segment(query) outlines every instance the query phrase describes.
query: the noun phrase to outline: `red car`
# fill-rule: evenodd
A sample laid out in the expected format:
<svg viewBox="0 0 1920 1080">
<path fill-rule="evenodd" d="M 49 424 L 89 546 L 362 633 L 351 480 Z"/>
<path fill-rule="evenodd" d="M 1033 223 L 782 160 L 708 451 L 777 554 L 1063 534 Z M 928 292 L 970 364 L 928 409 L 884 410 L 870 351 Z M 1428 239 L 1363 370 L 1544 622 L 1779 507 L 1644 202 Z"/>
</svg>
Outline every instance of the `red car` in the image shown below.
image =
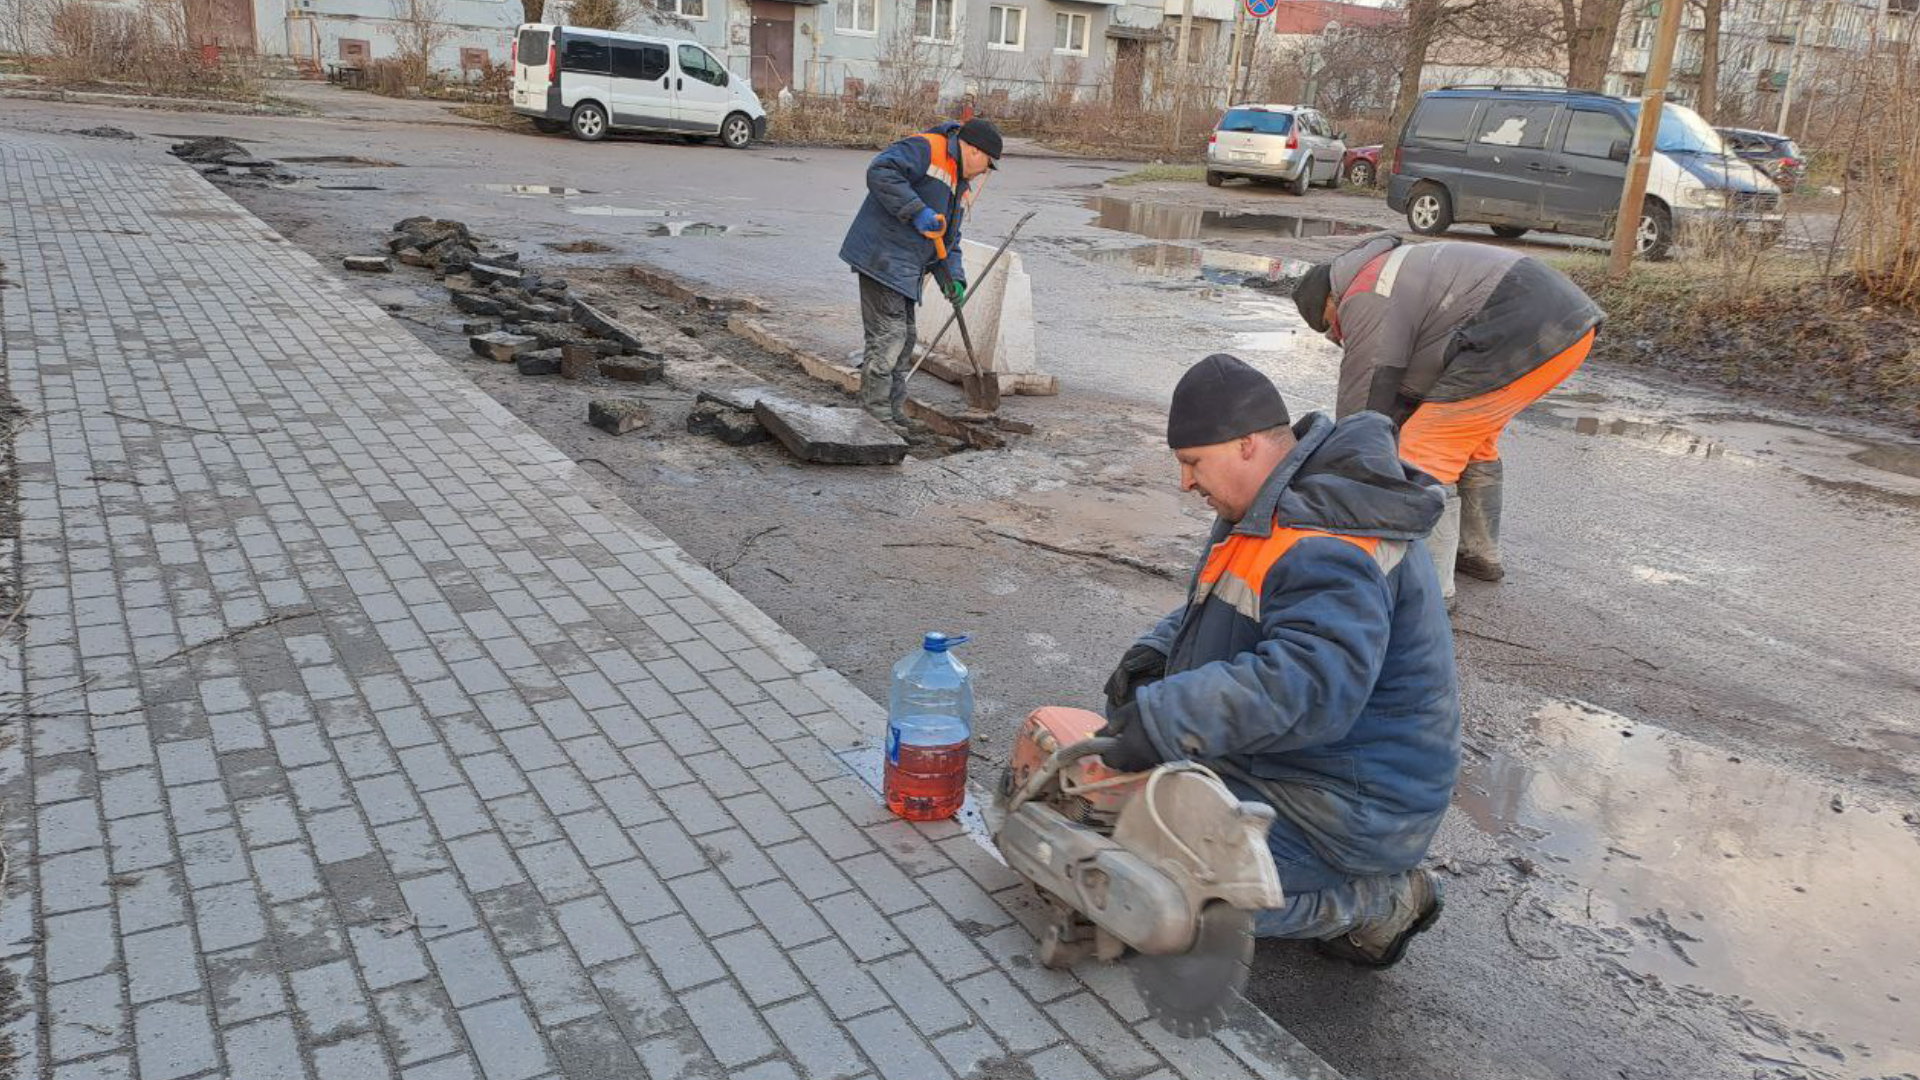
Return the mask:
<svg viewBox="0 0 1920 1080">
<path fill-rule="evenodd" d="M 1348 148 L 1343 157 L 1340 170 L 1340 175 L 1342 179 L 1357 186 L 1368 187 L 1373 186 L 1378 175 L 1378 158 L 1382 149 L 1381 145 Z"/>
</svg>

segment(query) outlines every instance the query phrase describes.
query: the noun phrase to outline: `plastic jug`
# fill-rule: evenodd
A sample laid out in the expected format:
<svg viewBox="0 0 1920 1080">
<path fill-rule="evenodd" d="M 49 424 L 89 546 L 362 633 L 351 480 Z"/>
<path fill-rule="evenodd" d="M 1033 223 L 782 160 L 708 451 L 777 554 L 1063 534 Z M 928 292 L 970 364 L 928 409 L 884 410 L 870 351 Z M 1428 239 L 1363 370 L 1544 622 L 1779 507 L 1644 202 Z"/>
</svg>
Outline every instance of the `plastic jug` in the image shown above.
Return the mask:
<svg viewBox="0 0 1920 1080">
<path fill-rule="evenodd" d="M 888 809 L 905 820 L 934 820 L 952 817 L 964 803 L 973 706 L 971 682 L 967 668 L 949 651 L 969 638 L 934 632 L 926 633 L 922 646 L 901 659 L 892 670 L 885 758 L 884 789 Z"/>
</svg>

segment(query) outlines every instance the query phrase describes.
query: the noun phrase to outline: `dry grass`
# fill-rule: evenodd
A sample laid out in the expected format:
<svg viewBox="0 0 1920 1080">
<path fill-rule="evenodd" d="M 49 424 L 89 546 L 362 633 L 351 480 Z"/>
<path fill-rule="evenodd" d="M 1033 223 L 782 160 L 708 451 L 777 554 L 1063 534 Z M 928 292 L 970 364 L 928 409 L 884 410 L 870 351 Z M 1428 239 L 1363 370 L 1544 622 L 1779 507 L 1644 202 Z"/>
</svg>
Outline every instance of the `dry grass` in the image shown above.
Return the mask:
<svg viewBox="0 0 1920 1080">
<path fill-rule="evenodd" d="M 106 6 L 82 0 L 10 0 L 5 16 L 22 66 L 44 77 L 49 83 L 67 88 L 123 91 L 133 87 L 157 95 L 255 102 L 261 100 L 264 83 L 257 61 L 249 55 L 202 49 L 193 44 L 186 25 L 185 6 L 165 0 L 146 0 L 134 6 Z"/>
</svg>

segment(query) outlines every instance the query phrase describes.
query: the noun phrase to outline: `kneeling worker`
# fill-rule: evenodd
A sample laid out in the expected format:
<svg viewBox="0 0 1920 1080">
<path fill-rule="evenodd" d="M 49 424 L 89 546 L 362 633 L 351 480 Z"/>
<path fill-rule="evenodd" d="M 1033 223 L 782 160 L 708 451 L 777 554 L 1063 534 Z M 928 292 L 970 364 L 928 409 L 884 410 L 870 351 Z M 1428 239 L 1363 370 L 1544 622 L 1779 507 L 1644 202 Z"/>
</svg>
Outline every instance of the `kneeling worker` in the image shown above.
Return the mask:
<svg viewBox="0 0 1920 1080">
<path fill-rule="evenodd" d="M 1219 516 L 1187 602 L 1131 648 L 1108 683 L 1108 734 L 1122 743 L 1104 763 L 1133 772 L 1168 760 L 1195 759 L 1214 767 L 1241 798 L 1270 803 L 1278 813 L 1268 835 L 1286 902 L 1255 922 L 1260 936 L 1319 940 L 1321 949 L 1365 967 L 1396 963 L 1412 937 L 1432 924 L 1442 907 L 1438 880 L 1420 864 L 1446 810 L 1458 769 L 1460 720 L 1451 631 L 1424 538 L 1443 511 L 1441 485 L 1399 460 L 1391 421 L 1372 412 L 1335 420 L 1313 413 L 1292 425 L 1279 391 L 1266 377 L 1232 356 L 1214 355 L 1189 369 L 1174 392 L 1167 431 L 1186 491 L 1198 491 Z"/>
<path fill-rule="evenodd" d="M 1401 457 L 1458 491 L 1430 542 L 1445 596 L 1453 596 L 1453 570 L 1490 582 L 1505 576 L 1498 543 L 1504 475 L 1497 442 L 1509 420 L 1567 378 L 1586 359 L 1604 314 L 1567 276 L 1537 260 L 1508 249 L 1466 241 L 1404 245 L 1397 237 L 1375 239 L 1307 272 L 1295 290 L 1296 305 L 1309 325 L 1343 347 L 1336 416 L 1369 410 L 1387 414 L 1398 426 Z"/>
</svg>

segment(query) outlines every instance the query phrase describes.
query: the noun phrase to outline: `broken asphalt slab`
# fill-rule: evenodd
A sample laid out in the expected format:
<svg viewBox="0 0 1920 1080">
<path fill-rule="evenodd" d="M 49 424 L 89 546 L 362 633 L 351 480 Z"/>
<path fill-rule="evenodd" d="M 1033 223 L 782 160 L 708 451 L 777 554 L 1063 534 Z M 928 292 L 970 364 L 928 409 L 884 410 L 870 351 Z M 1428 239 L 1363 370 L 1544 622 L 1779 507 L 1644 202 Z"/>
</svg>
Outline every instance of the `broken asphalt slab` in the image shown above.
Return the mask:
<svg viewBox="0 0 1920 1080">
<path fill-rule="evenodd" d="M 632 399 L 597 399 L 589 403 L 588 423 L 612 435 L 621 435 L 640 427 L 646 419 L 646 409 L 643 403 Z"/>
<path fill-rule="evenodd" d="M 887 426 L 859 409 L 804 404 L 767 395 L 760 397 L 753 408 L 757 420 L 797 457 L 820 464 L 893 465 L 903 461 L 910 445 Z"/>
</svg>

